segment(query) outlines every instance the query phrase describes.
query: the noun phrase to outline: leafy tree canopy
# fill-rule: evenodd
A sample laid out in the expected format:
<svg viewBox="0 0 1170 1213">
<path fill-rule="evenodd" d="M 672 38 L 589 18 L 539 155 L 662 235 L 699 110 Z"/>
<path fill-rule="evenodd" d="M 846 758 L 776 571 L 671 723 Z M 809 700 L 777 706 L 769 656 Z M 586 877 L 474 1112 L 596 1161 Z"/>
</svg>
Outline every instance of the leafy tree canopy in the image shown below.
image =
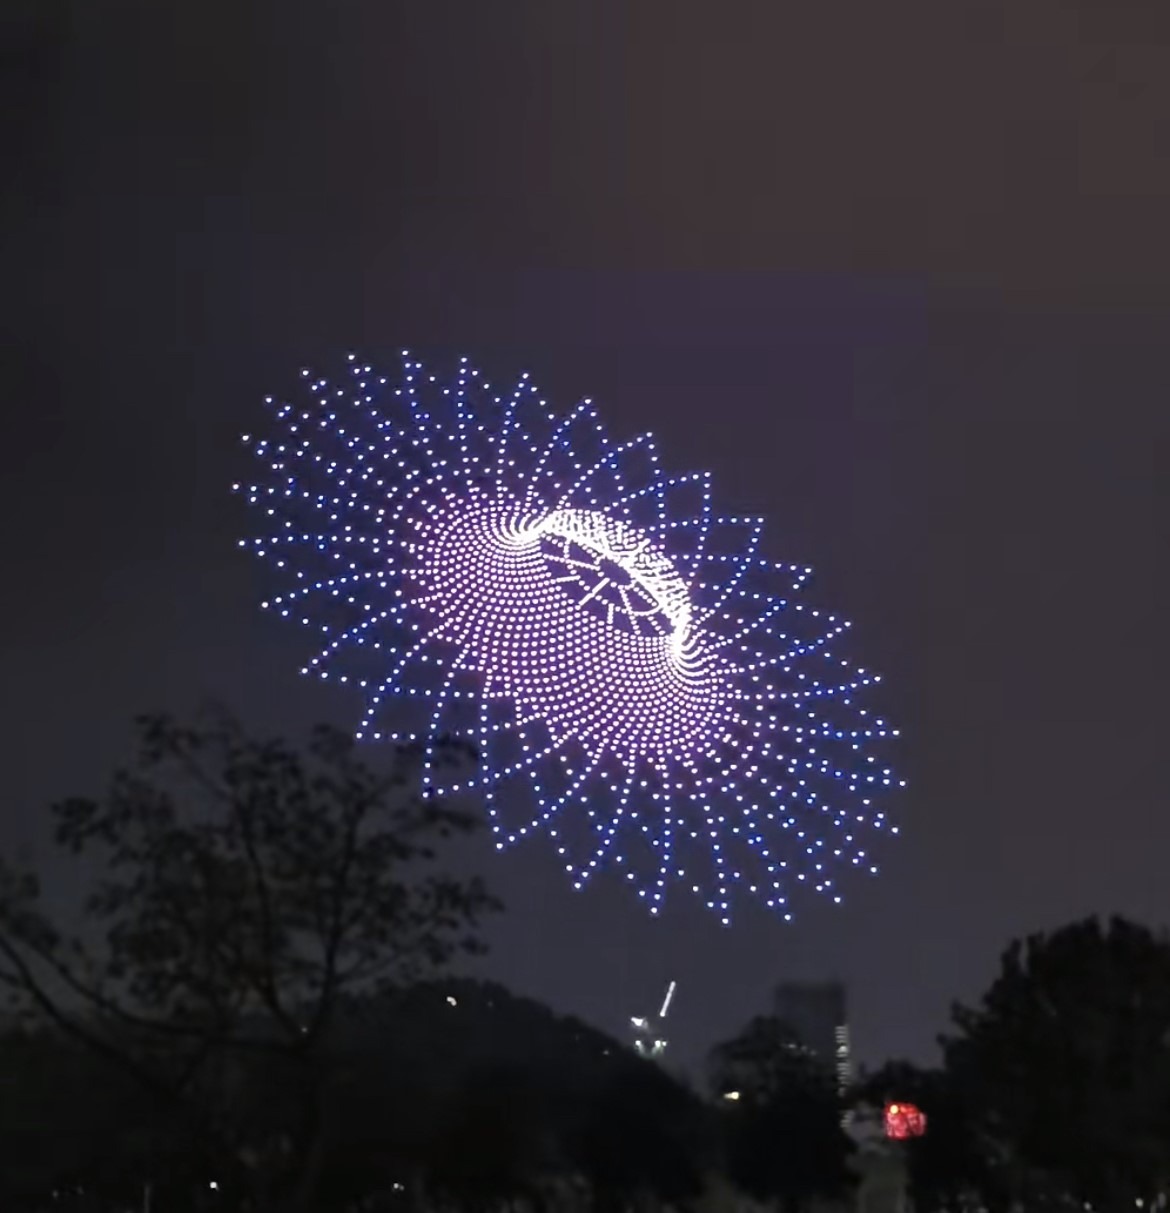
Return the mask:
<svg viewBox="0 0 1170 1213">
<path fill-rule="evenodd" d="M 1096 1210 L 1132 1209 L 1170 1189 L 1170 946 L 1166 939 L 1119 917 L 1106 923 L 1090 919 L 1014 942 L 1002 956 L 999 974 L 977 1006 L 954 1008 L 955 1031 L 943 1040 L 947 1068 L 955 1088 L 972 1114 L 985 1149 L 1005 1173 L 1016 1196 L 1034 1203 L 1092 1205 Z"/>
<path fill-rule="evenodd" d="M 809 1052 L 788 1025 L 774 1016 L 755 1017 L 737 1036 L 714 1049 L 711 1068 L 714 1090 L 725 1106 L 727 1175 L 743 1190 L 759 1200 L 775 1200 L 789 1213 L 806 1208 L 817 1197 L 838 1197 L 848 1190 L 853 1180 L 848 1164 L 853 1145 L 841 1126 L 844 1109 L 831 1068 Z"/>
</svg>

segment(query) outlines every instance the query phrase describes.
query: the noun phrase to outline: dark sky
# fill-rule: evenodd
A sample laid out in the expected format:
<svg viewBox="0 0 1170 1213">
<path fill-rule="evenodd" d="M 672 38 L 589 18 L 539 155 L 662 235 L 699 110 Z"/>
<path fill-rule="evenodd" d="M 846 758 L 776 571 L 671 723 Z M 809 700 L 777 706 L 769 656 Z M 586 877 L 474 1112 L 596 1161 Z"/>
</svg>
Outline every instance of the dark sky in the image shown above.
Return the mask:
<svg viewBox="0 0 1170 1213">
<path fill-rule="evenodd" d="M 256 610 L 263 575 L 237 555 L 233 540 L 251 525 L 225 490 L 240 463 L 235 439 L 305 360 L 325 369 L 349 347 L 387 360 L 401 344 L 451 357 L 467 351 L 494 374 L 529 367 L 556 400 L 595 395 L 617 433 L 656 429 L 671 467 L 711 467 L 726 505 L 768 514 L 767 553 L 817 567 L 816 596 L 855 620 L 856 656 L 887 674 L 887 711 L 904 726 L 902 836 L 879 880 L 850 886 L 844 908 L 812 909 L 790 928 L 750 911 L 728 932 L 683 899 L 653 923 L 614 882 L 574 896 L 542 844 L 484 865 L 511 907 L 495 935 L 494 976 L 615 1030 L 677 977 L 675 1041 L 685 1061 L 761 1007 L 777 979 L 837 975 L 849 980 L 862 1055 L 928 1054 L 951 997 L 974 997 L 1009 936 L 1098 910 L 1167 921 L 1166 661 L 1170 271 L 1170 7 L 1159 0 L 824 0 L 797 6 L 766 0 L 172 0 L 11 0 L 2 11 L 5 135 L 3 482 L 3 841 L 27 858 L 42 854 L 44 806 L 63 793 L 93 789 L 126 753 L 132 713 L 222 697 L 265 730 L 355 719 L 356 707 L 294 677 L 304 638 Z"/>
</svg>

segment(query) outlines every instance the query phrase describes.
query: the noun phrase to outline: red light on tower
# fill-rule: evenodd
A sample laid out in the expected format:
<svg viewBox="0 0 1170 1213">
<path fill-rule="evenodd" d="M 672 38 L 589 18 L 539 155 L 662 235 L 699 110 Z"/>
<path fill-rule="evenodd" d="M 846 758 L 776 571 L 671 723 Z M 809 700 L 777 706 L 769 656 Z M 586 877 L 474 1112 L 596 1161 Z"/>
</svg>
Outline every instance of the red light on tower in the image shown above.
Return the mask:
<svg viewBox="0 0 1170 1213">
<path fill-rule="evenodd" d="M 910 1103 L 901 1102 L 887 1104 L 884 1116 L 885 1137 L 894 1140 L 905 1140 L 923 1136 L 926 1129 L 926 1117 L 916 1106 Z"/>
</svg>

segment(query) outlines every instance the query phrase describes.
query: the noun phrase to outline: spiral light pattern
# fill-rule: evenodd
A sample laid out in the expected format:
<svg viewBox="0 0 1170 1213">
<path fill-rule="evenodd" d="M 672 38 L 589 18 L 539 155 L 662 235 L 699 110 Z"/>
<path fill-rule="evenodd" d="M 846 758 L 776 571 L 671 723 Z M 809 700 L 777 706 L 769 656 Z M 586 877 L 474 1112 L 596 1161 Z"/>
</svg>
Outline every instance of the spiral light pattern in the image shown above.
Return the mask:
<svg viewBox="0 0 1170 1213">
<path fill-rule="evenodd" d="M 402 381 L 395 386 L 351 355 L 347 381 L 337 385 L 302 371 L 308 398 L 302 406 L 268 400 L 277 422 L 273 437 L 245 439 L 265 469 L 259 483 L 234 485 L 266 517 L 266 534 L 242 542 L 289 575 L 289 586 L 264 605 L 317 631 L 322 641 L 303 671 L 358 687 L 367 702 L 358 737 L 420 744 L 428 792 L 475 792 L 486 802 L 498 848 L 543 828 L 579 888 L 611 860 L 657 914 L 671 885 L 686 884 L 727 923 L 734 892 L 740 889 L 789 919 L 793 894 L 803 886 L 839 900 L 835 872 L 849 866 L 874 870 L 865 839 L 875 831 L 892 833 L 879 800 L 897 781 L 872 750 L 895 732 L 858 702 L 875 677 L 837 655 L 835 646 L 849 624 L 795 600 L 811 570 L 760 558 L 761 520 L 714 516 L 706 474 L 665 477 L 650 435 L 617 444 L 606 436 L 590 400 L 557 417 L 525 375 L 508 394 L 496 394 L 464 358 L 454 382 L 442 384 L 404 351 Z M 442 741 L 464 736 L 479 750 L 474 773 L 441 761 Z"/>
</svg>

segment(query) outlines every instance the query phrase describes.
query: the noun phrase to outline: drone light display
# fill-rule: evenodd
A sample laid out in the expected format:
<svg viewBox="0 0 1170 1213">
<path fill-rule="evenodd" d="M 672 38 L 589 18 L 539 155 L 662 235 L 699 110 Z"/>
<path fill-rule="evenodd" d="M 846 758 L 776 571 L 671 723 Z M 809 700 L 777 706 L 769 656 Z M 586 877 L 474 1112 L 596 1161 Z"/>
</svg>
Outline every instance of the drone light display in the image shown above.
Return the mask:
<svg viewBox="0 0 1170 1213">
<path fill-rule="evenodd" d="M 265 519 L 264 535 L 241 542 L 285 573 L 287 586 L 263 605 L 307 626 L 321 638 L 303 672 L 358 688 L 366 704 L 357 737 L 419 746 L 425 793 L 476 795 L 485 803 L 498 849 L 539 830 L 549 835 L 577 888 L 605 866 L 618 867 L 655 914 L 672 886 L 688 887 L 727 923 L 737 892 L 756 898 L 789 919 L 794 895 L 804 888 L 838 899 L 837 872 L 853 867 L 875 871 L 867 849 L 873 833 L 890 832 L 881 797 L 898 782 L 874 751 L 895 732 L 861 703 L 876 676 L 849 663 L 835 648 L 848 623 L 799 600 L 811 570 L 761 557 L 762 520 L 716 515 L 707 474 L 665 475 L 651 435 L 618 442 L 608 437 L 589 399 L 558 416 L 526 376 L 500 393 L 463 359 L 452 381 L 442 382 L 404 351 L 402 377 L 395 383 L 353 356 L 340 383 L 302 371 L 303 397 L 297 404 L 267 400 L 276 422 L 272 436 L 244 438 L 265 469 L 256 483 L 234 485 Z M 439 760 L 450 738 L 466 738 L 478 752 L 473 770 Z"/>
</svg>

